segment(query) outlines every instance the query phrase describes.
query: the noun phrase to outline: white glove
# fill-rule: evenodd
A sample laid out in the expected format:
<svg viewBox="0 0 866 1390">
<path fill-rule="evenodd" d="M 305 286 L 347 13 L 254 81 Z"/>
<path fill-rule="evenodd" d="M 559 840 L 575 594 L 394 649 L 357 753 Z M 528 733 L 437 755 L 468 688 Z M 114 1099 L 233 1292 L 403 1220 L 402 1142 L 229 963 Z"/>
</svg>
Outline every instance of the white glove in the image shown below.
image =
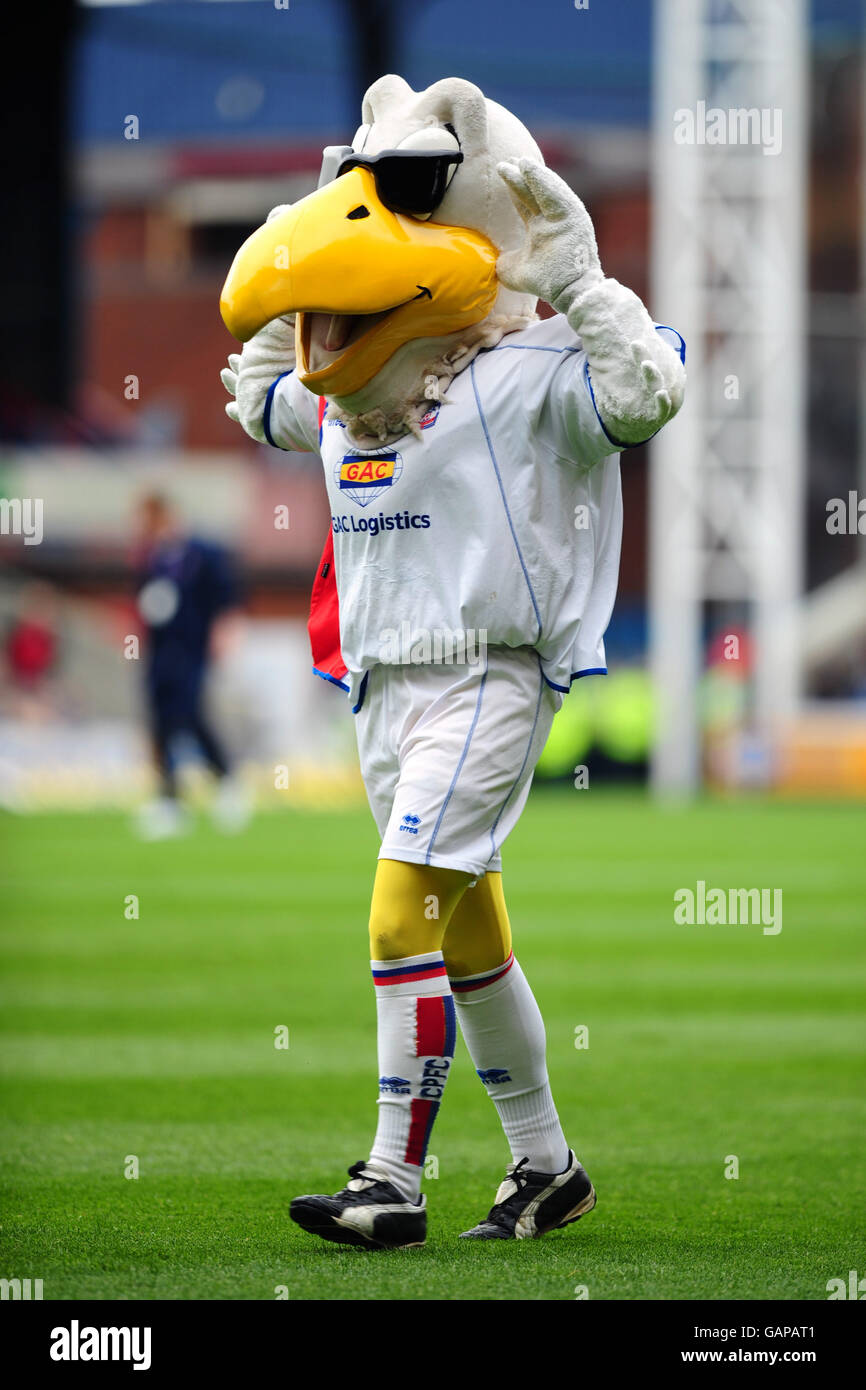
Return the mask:
<svg viewBox="0 0 866 1390">
<path fill-rule="evenodd" d="M 294 315 L 273 319 L 245 344 L 241 352 L 228 355 L 228 367 L 221 370 L 221 380 L 228 393 L 235 398 L 224 407 L 229 418 L 239 423 L 250 436 L 260 442 L 265 442 L 263 422 L 264 406 L 268 391 L 275 378 L 295 367 L 295 340 Z M 268 222 L 288 208 L 288 204 L 272 209 L 268 216 Z"/>
<path fill-rule="evenodd" d="M 531 160 L 522 158 L 517 165 L 503 162 L 497 167 L 525 224 L 527 235 L 523 248 L 502 254 L 497 265 L 498 276 L 507 287 L 536 295 L 564 314 L 581 340 L 588 359 L 596 406 L 609 434 L 622 444 L 642 443 L 678 411 L 684 395 L 685 373 L 678 354 L 659 336 L 643 304 L 632 291 L 602 274 L 592 222 L 581 200 L 556 173 Z"/>
<path fill-rule="evenodd" d="M 582 201 L 556 173 L 528 158 L 521 158 L 518 165 L 506 162 L 498 164 L 498 170 L 526 227 L 526 241 L 520 249 L 504 253 L 497 261 L 497 274 L 504 285 L 522 293 L 532 293 L 565 314 L 577 291 L 603 279 L 593 225 Z"/>
</svg>

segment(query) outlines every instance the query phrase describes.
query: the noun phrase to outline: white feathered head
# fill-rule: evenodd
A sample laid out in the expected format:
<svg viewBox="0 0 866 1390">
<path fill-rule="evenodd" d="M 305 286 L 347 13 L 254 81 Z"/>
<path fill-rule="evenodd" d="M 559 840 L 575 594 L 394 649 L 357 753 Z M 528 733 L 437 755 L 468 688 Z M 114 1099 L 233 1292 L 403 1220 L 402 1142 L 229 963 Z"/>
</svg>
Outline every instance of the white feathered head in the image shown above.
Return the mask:
<svg viewBox="0 0 866 1390">
<path fill-rule="evenodd" d="M 515 116 L 462 78 L 446 78 L 417 93 L 397 75 L 385 75 L 370 87 L 362 104 L 362 122 L 351 145 L 325 149 L 319 189 L 288 209 L 280 210 L 240 248 L 227 278 L 220 307 L 229 330 L 245 341 L 274 318 L 296 314 L 297 371 L 308 389 L 329 399 L 348 417 L 365 417 L 365 428 L 384 436 L 409 423 L 423 384 L 435 378 L 441 390 L 484 347 L 534 318 L 536 301 L 501 284 L 495 271 L 499 254 L 521 247 L 526 230 L 497 167 L 501 161 L 544 160 L 530 133 Z"/>
</svg>

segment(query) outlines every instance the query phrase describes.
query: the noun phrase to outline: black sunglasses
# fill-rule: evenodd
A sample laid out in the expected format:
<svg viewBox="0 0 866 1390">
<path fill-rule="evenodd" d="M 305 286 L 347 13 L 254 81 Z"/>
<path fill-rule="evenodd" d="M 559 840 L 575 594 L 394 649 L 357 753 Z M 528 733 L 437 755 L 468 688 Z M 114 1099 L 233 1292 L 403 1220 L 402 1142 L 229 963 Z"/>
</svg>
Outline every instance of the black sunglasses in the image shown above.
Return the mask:
<svg viewBox="0 0 866 1390">
<path fill-rule="evenodd" d="M 460 151 L 440 151 L 388 150 L 372 156 L 363 156 L 346 147 L 337 165 L 336 178 L 356 167 L 368 168 L 373 173 L 380 202 L 391 211 L 417 216 L 431 214 L 440 203 L 447 189 L 451 167 L 461 164 L 464 157 Z"/>
</svg>

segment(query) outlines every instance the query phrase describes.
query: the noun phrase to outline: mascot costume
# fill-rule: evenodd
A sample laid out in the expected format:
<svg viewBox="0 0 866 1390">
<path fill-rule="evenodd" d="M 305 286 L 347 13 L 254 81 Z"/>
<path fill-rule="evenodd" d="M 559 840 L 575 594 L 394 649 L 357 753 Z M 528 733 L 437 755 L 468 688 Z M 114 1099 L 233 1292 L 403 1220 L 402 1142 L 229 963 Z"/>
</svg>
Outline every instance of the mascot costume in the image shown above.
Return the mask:
<svg viewBox="0 0 866 1390">
<path fill-rule="evenodd" d="M 602 272 L 591 219 L 579 198 L 548 168 L 527 128 L 468 81 L 447 78 L 419 93 L 391 74 L 369 88 L 353 144 L 325 149 L 319 189 L 293 206 L 278 207 L 238 251 L 220 305 L 228 330 L 245 344 L 223 373 L 229 413 L 256 440 L 321 456 L 333 520 L 314 586 L 310 622 L 315 671 L 346 691 L 355 717 L 363 779 L 382 840 L 372 894 L 369 930 L 378 1022 L 378 1124 L 369 1159 L 354 1164 L 340 1193 L 294 1198 L 292 1220 L 327 1240 L 377 1249 L 422 1245 L 426 1236 L 426 1200 L 419 1192 L 424 1158 L 454 1056 L 457 1022 L 480 1078 L 499 1114 L 513 1157 L 487 1216 L 463 1236 L 475 1239 L 533 1238 L 575 1221 L 595 1206 L 595 1188 L 563 1135 L 548 1080 L 543 1019 L 514 953 L 502 885 L 500 849 L 519 817 L 553 718 L 574 678 L 605 669 L 603 637 L 615 597 L 621 535 L 620 452 L 653 436 L 678 411 L 684 392 L 684 344 L 676 331 L 655 325 L 635 294 Z M 551 304 L 556 316 L 538 320 L 537 300 Z"/>
</svg>

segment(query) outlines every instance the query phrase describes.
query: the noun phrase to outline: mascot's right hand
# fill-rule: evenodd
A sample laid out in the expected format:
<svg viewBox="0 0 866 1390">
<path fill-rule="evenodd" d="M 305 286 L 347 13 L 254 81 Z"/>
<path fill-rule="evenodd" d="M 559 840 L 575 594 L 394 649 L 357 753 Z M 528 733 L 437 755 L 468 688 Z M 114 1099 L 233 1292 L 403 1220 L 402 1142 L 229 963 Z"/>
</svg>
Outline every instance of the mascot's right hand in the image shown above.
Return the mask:
<svg viewBox="0 0 866 1390">
<path fill-rule="evenodd" d="M 264 406 L 268 391 L 275 378 L 295 367 L 295 327 L 293 314 L 272 320 L 244 345 L 241 352 L 228 355 L 228 367 L 221 370 L 221 380 L 228 393 L 234 398 L 225 407 L 228 417 L 238 423 L 256 441 L 265 442 L 263 422 Z M 267 222 L 286 211 L 289 205 L 282 205 L 271 210 Z"/>
<path fill-rule="evenodd" d="M 594 402 L 608 432 L 622 447 L 644 442 L 674 415 L 682 402 L 686 376 L 678 353 L 658 334 L 643 304 L 631 290 L 604 276 L 599 259 L 594 229 L 583 203 L 560 177 L 535 161 L 521 158 L 518 164 L 503 162 L 497 167 L 526 226 L 524 246 L 501 255 L 496 267 L 500 280 L 510 288 L 536 295 L 564 315 L 584 346 L 594 385 Z"/>
<path fill-rule="evenodd" d="M 566 315 L 578 293 L 603 279 L 593 224 L 582 201 L 556 173 L 531 159 L 521 158 L 517 164 L 502 161 L 497 168 L 525 225 L 526 237 L 524 246 L 501 255 L 496 267 L 499 278 L 508 288 L 535 295 Z"/>
</svg>

